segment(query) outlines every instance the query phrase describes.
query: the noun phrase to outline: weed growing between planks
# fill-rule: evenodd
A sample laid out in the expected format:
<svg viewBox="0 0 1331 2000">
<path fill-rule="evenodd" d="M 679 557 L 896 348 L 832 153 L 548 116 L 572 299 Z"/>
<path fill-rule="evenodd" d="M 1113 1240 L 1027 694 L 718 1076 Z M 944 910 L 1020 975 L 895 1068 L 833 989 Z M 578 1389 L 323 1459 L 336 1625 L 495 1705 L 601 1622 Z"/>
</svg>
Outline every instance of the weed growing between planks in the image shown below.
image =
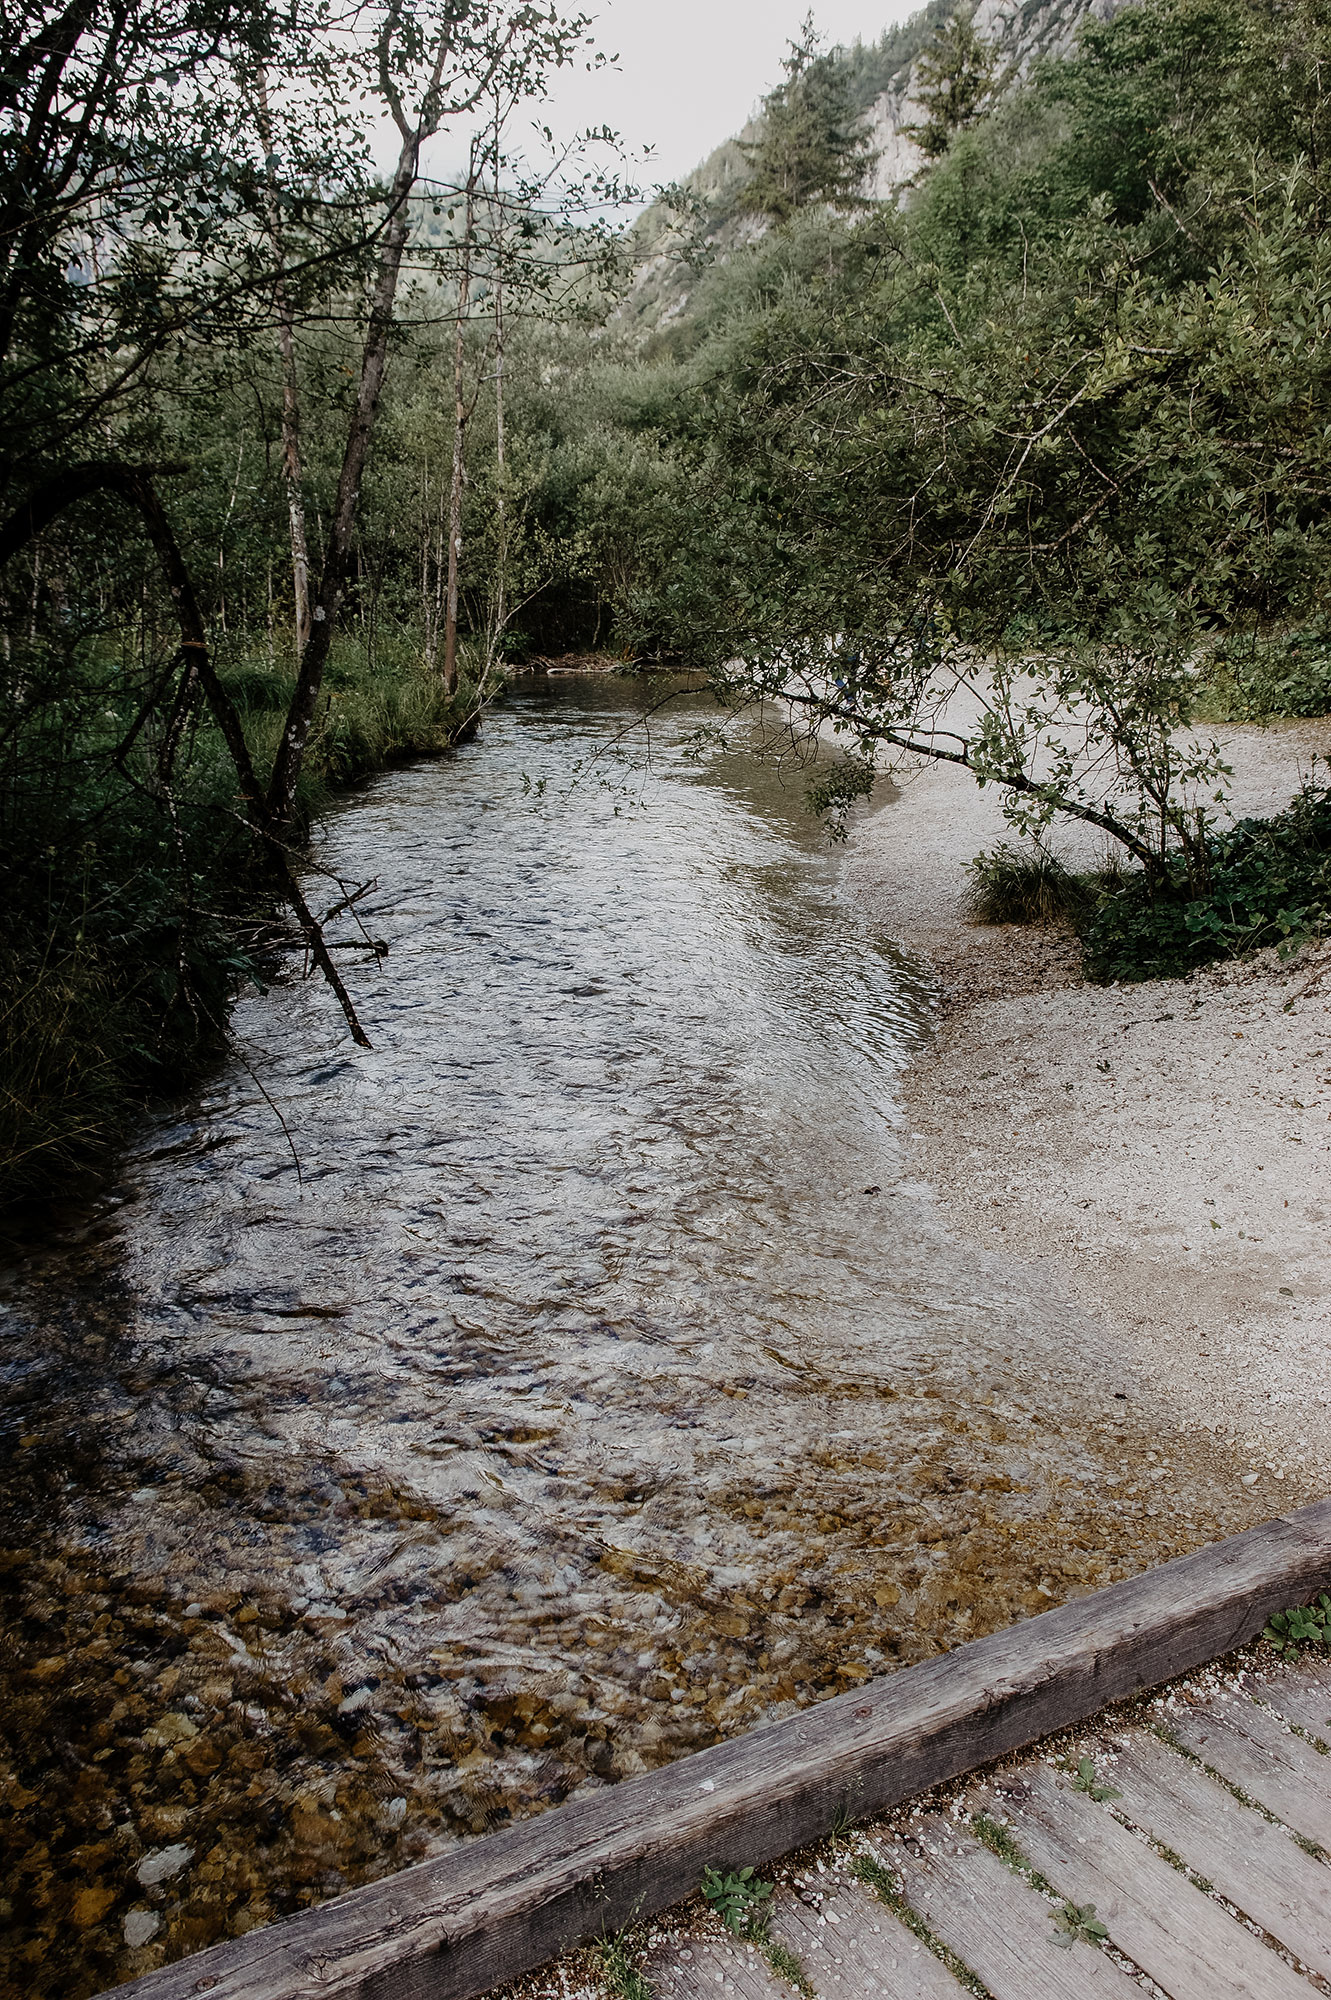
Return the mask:
<svg viewBox="0 0 1331 2000">
<path fill-rule="evenodd" d="M 769 1902 L 773 1892 L 771 1883 L 757 1879 L 752 1866 L 726 1874 L 714 1868 L 705 1869 L 701 1886 L 704 1898 L 728 1931 L 737 1938 L 755 1941 L 766 1932 L 764 1904 Z"/>
<path fill-rule="evenodd" d="M 1305 1646 L 1319 1646 L 1325 1649 L 1331 1646 L 1331 1594 L 1323 1590 L 1311 1605 L 1294 1607 L 1273 1614 L 1262 1634 L 1280 1654 L 1296 1654 Z"/>
<path fill-rule="evenodd" d="M 623 1934 L 616 1937 L 604 1939 L 596 1948 L 599 1969 L 608 1988 L 620 2000 L 655 2000 L 651 1989 L 638 1967 L 632 1952 Z"/>
<path fill-rule="evenodd" d="M 990 2000 L 988 1990 L 966 1964 L 937 1936 L 924 1918 L 920 1916 L 898 1888 L 890 1870 L 871 1855 L 861 1855 L 851 1865 L 851 1873 L 870 1888 L 899 1919 L 947 1968 L 964 1988 L 981 2000 Z"/>
<path fill-rule="evenodd" d="M 1052 1941 L 1057 1945 L 1068 1949 L 1080 1941 L 1098 1945 L 1108 1940 L 1110 1935 L 1108 1928 L 1097 1916 L 1094 1903 L 1079 1906 L 1067 1900 L 1059 1911 L 1051 1913 L 1056 1933 Z"/>
<path fill-rule="evenodd" d="M 780 1943 L 766 1938 L 760 1946 L 768 1963 L 775 1972 L 786 1979 L 807 2000 L 814 2000 L 815 1990 L 798 1955 Z"/>
<path fill-rule="evenodd" d="M 1121 1793 L 1113 1787 L 1099 1782 L 1093 1760 L 1087 1756 L 1082 1756 L 1074 1766 L 1069 1762 L 1063 1767 L 1073 1772 L 1073 1789 L 1087 1794 L 1094 1802 L 1101 1802 L 1121 1797 Z"/>
</svg>

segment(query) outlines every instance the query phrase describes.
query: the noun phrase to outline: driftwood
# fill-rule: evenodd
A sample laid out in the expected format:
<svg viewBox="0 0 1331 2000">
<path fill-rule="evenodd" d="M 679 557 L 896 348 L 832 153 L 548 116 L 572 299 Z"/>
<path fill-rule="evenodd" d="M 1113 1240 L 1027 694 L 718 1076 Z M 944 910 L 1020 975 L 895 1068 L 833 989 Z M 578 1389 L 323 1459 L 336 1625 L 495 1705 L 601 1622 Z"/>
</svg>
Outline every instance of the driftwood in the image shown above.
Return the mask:
<svg viewBox="0 0 1331 2000">
<path fill-rule="evenodd" d="M 705 1867 L 762 1864 L 843 1824 L 876 1813 L 1230 1651 L 1257 1636 L 1271 1612 L 1305 1599 L 1331 1579 L 1331 1500 L 1326 1500 L 729 1742 L 563 1807 L 120 1987 L 116 2000 L 181 2000 L 199 1994 L 233 2000 L 469 2000 L 577 1942 L 616 1930 L 694 1892 Z"/>
</svg>

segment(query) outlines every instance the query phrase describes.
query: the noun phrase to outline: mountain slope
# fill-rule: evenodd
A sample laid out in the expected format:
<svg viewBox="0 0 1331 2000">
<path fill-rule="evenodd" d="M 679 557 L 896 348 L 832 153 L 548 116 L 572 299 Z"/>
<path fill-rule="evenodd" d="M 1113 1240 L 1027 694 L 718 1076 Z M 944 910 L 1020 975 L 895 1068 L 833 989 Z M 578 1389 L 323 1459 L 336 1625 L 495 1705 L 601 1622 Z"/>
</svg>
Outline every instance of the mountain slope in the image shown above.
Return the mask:
<svg viewBox="0 0 1331 2000">
<path fill-rule="evenodd" d="M 700 257 L 725 257 L 763 234 L 767 224 L 740 208 L 740 195 L 750 175 L 743 148 L 759 136 L 763 123 L 758 117 L 717 148 L 685 179 L 680 203 L 657 202 L 646 211 L 634 229 L 634 280 L 616 318 L 647 333 L 685 314 Z M 905 128 L 922 121 L 922 108 L 913 95 L 920 58 L 940 26 L 956 11 L 954 0 L 931 0 L 922 10 L 875 42 L 834 50 L 833 59 L 847 76 L 851 97 L 871 138 L 875 157 L 863 191 L 870 199 L 886 200 L 910 183 L 925 163 L 925 156 Z M 1014 88 L 1040 59 L 1064 53 L 1074 42 L 1081 23 L 1088 15 L 1107 20 L 1125 0 L 979 0 L 973 19 L 979 36 L 993 47 L 1007 89 Z"/>
</svg>

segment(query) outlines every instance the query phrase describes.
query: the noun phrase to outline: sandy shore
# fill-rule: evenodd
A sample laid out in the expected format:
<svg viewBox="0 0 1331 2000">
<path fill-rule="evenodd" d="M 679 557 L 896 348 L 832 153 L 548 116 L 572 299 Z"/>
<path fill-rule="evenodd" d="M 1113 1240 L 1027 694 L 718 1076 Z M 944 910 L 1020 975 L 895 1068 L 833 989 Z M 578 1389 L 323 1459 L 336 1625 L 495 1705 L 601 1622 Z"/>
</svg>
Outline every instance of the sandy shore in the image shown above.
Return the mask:
<svg viewBox="0 0 1331 2000">
<path fill-rule="evenodd" d="M 964 862 L 1005 836 L 996 798 L 947 766 L 904 769 L 889 803 L 855 830 L 846 890 L 902 942 L 932 961 L 946 1005 L 936 1044 L 907 1077 L 913 1165 L 935 1188 L 947 1222 L 959 1234 L 1037 1267 L 1040 1282 L 1097 1318 L 1143 1394 L 1185 1432 L 1205 1431 L 1245 1460 L 1245 1481 L 1268 1491 L 1273 1512 L 1280 1478 L 1331 1482 L 1331 944 L 1282 963 L 1273 952 L 1182 980 L 1104 989 L 1081 984 L 1076 949 L 1062 936 L 1024 927 L 975 927 L 963 915 Z M 1278 811 L 1331 741 L 1331 721 L 1225 733 L 1235 773 L 1231 799 L 1237 814 Z M 1074 834 L 1053 844 L 1083 861 L 1095 852 Z"/>
</svg>

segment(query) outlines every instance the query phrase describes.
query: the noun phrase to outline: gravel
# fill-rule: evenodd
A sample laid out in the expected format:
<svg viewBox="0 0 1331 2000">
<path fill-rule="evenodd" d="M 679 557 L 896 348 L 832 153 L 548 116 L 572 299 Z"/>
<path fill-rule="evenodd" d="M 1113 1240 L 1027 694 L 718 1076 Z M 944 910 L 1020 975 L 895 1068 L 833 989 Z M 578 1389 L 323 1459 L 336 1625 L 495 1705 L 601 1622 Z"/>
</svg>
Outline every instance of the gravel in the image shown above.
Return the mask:
<svg viewBox="0 0 1331 2000">
<path fill-rule="evenodd" d="M 1102 989 L 1082 983 L 1075 942 L 1060 932 L 972 925 L 963 916 L 964 861 L 1005 836 L 995 794 L 937 765 L 902 770 L 887 804 L 855 830 L 847 890 L 905 945 L 930 959 L 942 983 L 946 1010 L 937 1038 L 906 1079 L 914 1166 L 933 1184 L 946 1219 L 958 1234 L 1039 1267 L 1040 1280 L 1098 1319 L 1124 1359 L 1125 1376 L 1145 1383 L 1171 1424 L 1225 1441 L 1243 1460 L 1243 1482 L 1275 1512 L 1286 1470 L 1321 1483 L 1331 1474 L 1331 1243 L 1331 944 L 1309 945 L 1285 962 L 1272 951 L 1181 979 Z M 1331 740 L 1331 722 L 1226 731 L 1236 814 L 1279 811 Z M 1094 858 L 1094 847 L 1074 831 L 1061 850 L 1080 866 Z"/>
</svg>

